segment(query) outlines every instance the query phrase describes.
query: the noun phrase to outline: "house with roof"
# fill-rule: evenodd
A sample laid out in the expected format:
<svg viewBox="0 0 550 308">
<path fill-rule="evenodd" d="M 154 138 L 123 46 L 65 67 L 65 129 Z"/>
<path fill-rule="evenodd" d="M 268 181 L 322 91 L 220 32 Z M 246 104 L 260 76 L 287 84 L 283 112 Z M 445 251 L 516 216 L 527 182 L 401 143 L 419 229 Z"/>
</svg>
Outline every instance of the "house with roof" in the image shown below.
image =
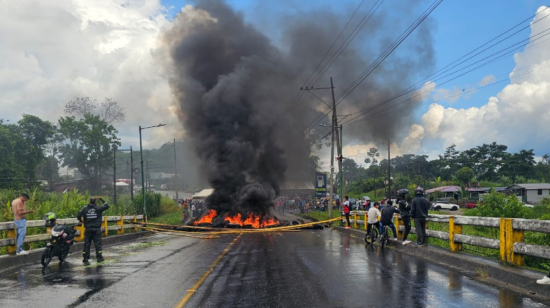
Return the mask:
<svg viewBox="0 0 550 308">
<path fill-rule="evenodd" d="M 438 187 L 426 190 L 426 194 L 430 194 L 438 191 L 443 193 L 445 194 L 445 198 L 451 198 L 453 197 L 455 193 L 459 193 L 461 192 L 461 188 L 458 186 L 442 186 Z"/>
<path fill-rule="evenodd" d="M 529 183 L 527 184 L 515 184 L 506 188 L 506 190 L 515 193 L 515 194 L 519 200 L 525 203 L 539 203 L 545 197 L 550 197 L 550 184 L 546 183 Z"/>
</svg>

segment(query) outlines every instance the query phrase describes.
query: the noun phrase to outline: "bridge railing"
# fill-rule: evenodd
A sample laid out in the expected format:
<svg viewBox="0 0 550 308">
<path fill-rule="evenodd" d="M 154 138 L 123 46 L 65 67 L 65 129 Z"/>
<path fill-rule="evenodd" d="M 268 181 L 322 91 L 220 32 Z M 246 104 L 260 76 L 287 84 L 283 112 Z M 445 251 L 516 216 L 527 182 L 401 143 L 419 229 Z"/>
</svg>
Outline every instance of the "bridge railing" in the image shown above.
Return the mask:
<svg viewBox="0 0 550 308">
<path fill-rule="evenodd" d="M 516 265 L 524 265 L 524 256 L 532 256 L 546 259 L 550 259 L 550 247 L 525 243 L 525 231 L 530 231 L 544 233 L 550 233 L 550 220 L 539 220 L 512 218 L 500 218 L 452 215 L 438 215 L 430 214 L 427 220 L 426 227 L 426 234 L 428 238 L 435 238 L 448 241 L 450 250 L 454 252 L 462 251 L 462 245 L 465 244 L 499 250 L 501 261 Z M 463 226 L 480 226 L 494 228 L 499 231 L 499 239 L 494 239 L 485 237 L 462 234 L 462 230 Z M 350 211 L 350 221 L 355 228 L 364 227 L 365 231 L 367 226 L 366 222 L 368 218 L 366 211 Z M 448 232 L 432 230 L 428 229 L 428 222 L 435 222 L 448 224 Z M 403 221 L 399 215 L 396 215 L 397 219 L 395 224 L 398 232 L 398 238 L 402 239 L 404 231 Z M 416 235 L 416 228 L 412 227 L 410 232 Z M 344 218 L 341 222 L 345 222 Z"/>
<path fill-rule="evenodd" d="M 132 224 L 125 224 L 125 222 L 130 221 L 134 223 L 145 221 L 143 215 L 134 215 L 132 216 L 104 216 L 101 229 L 102 231 L 102 236 L 105 237 L 109 235 L 109 231 L 117 231 L 117 234 L 124 234 L 125 230 L 129 230 L 132 232 L 136 232 L 139 230 Z M 0 231 L 4 231 L 7 230 L 7 236 L 4 238 L 0 238 L 0 247 L 8 246 L 8 253 L 15 253 L 16 249 L 16 242 L 17 232 L 13 221 L 9 222 L 4 222 L 0 223 Z M 76 226 L 80 222 L 75 218 L 69 218 L 65 219 L 57 219 L 57 224 L 74 225 L 77 232 L 75 241 L 84 241 L 84 226 Z M 24 243 L 44 241 L 49 240 L 51 236 L 51 228 L 46 228 L 46 233 L 30 235 L 25 236 Z M 45 220 L 32 220 L 27 222 L 27 229 L 32 228 L 45 228 Z"/>
</svg>

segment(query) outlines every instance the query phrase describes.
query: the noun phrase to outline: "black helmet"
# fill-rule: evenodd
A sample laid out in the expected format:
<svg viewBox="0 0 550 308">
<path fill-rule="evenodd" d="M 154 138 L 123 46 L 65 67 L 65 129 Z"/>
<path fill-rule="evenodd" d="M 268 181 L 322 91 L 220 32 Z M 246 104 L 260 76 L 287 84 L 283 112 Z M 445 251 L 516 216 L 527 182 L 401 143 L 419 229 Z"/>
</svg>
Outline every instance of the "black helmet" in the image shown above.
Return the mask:
<svg viewBox="0 0 550 308">
<path fill-rule="evenodd" d="M 46 221 L 45 226 L 47 227 L 51 227 L 56 225 L 56 218 L 57 218 L 55 213 L 51 212 L 44 214 L 43 219 Z"/>
<path fill-rule="evenodd" d="M 418 186 L 419 187 L 415 188 L 414 194 L 417 195 L 424 195 L 424 189 L 422 187 Z"/>
<path fill-rule="evenodd" d="M 403 197 L 405 197 L 408 193 L 409 195 L 409 190 L 407 189 L 399 189 L 397 192 L 398 196 Z"/>
</svg>

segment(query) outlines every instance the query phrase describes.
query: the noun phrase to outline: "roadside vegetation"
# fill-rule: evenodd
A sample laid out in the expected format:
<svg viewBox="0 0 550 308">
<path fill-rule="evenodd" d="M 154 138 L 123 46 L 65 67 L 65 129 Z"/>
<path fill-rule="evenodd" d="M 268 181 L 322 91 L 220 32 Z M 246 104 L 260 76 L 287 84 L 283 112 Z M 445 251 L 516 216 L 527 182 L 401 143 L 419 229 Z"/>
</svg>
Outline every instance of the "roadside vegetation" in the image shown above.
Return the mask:
<svg viewBox="0 0 550 308">
<path fill-rule="evenodd" d="M 492 217 L 501 218 L 518 218 L 550 220 L 550 198 L 544 198 L 540 204 L 531 208 L 526 207 L 514 196 L 507 196 L 500 193 L 493 192 L 488 194 L 484 198 L 484 202 L 473 209 L 464 209 L 462 214 L 466 216 Z M 479 226 L 462 226 L 462 234 L 493 239 L 500 239 L 500 232 L 498 228 Z M 497 260 L 500 258 L 499 251 L 500 250 L 463 244 L 462 251 L 470 254 L 482 256 Z M 526 231 L 524 243 L 545 246 L 550 246 L 550 234 L 536 232 Z M 525 265 L 533 269 L 544 271 L 550 270 L 550 260 L 529 256 L 525 256 Z M 449 223 L 429 222 L 427 229 L 438 231 L 449 232 Z M 429 244 L 449 249 L 449 245 L 448 241 L 435 238 L 428 238 Z M 430 211 L 430 214 L 453 214 L 453 212 L 434 211 Z M 412 234 L 408 237 L 412 241 L 416 240 L 416 236 Z M 357 229 L 364 230 L 364 226 L 358 226 Z M 334 215 L 340 215 L 339 212 Z M 414 221 L 412 225 L 414 228 Z M 315 217 L 315 215 L 309 215 Z"/>
<path fill-rule="evenodd" d="M 78 212 L 88 203 L 91 196 L 88 192 L 80 192 L 77 190 L 69 191 L 65 193 L 51 193 L 42 191 L 38 189 L 29 192 L 30 198 L 27 204 L 27 209 L 36 209 L 35 213 L 27 214 L 27 220 L 41 220 L 46 213 L 51 212 L 55 213 L 58 219 L 69 218 L 75 218 Z M 147 215 L 153 219 L 166 215 L 181 216 L 176 202 L 169 198 L 155 193 L 146 193 L 147 209 Z M 116 205 L 111 203 L 108 196 L 100 196 L 111 205 L 109 210 L 105 212 L 105 216 L 126 215 L 138 215 L 143 213 L 143 203 L 141 195 L 137 196 L 132 203 L 129 195 L 118 196 Z M 6 222 L 13 221 L 13 216 L 11 206 L 12 201 L 20 196 L 20 190 L 0 189 L 0 222 Z M 27 235 L 45 234 L 46 229 L 38 227 L 27 228 Z M 45 246 L 45 242 L 34 242 L 30 243 L 25 243 L 25 249 L 33 249 Z M 7 229 L 0 231 L 0 238 L 7 238 Z M 0 247 L 0 255 L 7 253 L 7 247 Z"/>
</svg>

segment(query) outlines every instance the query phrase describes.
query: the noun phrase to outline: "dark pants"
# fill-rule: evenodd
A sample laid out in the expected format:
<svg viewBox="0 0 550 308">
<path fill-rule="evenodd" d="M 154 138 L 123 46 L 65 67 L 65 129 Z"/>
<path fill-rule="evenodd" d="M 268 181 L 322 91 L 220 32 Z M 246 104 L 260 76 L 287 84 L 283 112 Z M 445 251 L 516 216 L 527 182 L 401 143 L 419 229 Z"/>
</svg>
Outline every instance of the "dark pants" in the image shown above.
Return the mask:
<svg viewBox="0 0 550 308">
<path fill-rule="evenodd" d="M 424 244 L 426 240 L 426 233 L 425 228 L 426 222 L 426 218 L 415 218 L 414 221 L 415 221 L 415 225 L 417 237 L 417 243 L 422 244 Z"/>
<path fill-rule="evenodd" d="M 411 229 L 411 218 L 408 216 L 402 216 L 402 218 L 404 225 L 405 230 L 404 232 L 403 241 L 407 240 L 409 234 Z"/>
<path fill-rule="evenodd" d="M 95 246 L 96 256 L 97 260 L 102 258 L 102 246 L 101 229 L 99 228 L 86 228 L 85 231 L 84 236 L 85 234 L 84 245 L 83 258 L 87 260 L 88 259 L 90 258 L 90 252 L 91 242 L 93 241 Z"/>
<path fill-rule="evenodd" d="M 391 222 L 387 223 L 383 223 L 382 226 L 389 226 L 393 233 L 393 237 L 396 238 L 397 238 L 396 229 L 394 224 L 392 223 L 394 222 Z"/>
<path fill-rule="evenodd" d="M 350 214 L 349 213 L 345 213 L 345 217 L 349 228 L 351 226 L 349 218 Z"/>
</svg>

